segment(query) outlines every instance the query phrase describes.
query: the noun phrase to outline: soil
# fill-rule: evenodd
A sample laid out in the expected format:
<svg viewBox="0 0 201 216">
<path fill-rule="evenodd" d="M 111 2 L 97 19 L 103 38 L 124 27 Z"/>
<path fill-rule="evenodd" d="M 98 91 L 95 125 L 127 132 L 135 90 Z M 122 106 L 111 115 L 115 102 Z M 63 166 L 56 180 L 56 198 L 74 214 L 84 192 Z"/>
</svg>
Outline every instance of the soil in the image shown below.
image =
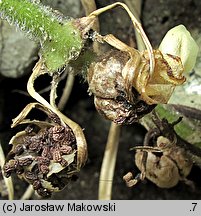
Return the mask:
<svg viewBox="0 0 201 216">
<path fill-rule="evenodd" d="M 63 191 L 53 194 L 52 199 L 74 199 L 85 200 L 98 198 L 99 173 L 106 143 L 110 122 L 100 117 L 94 107 L 93 98 L 89 96 L 87 92 L 88 87 L 84 80 L 77 75 L 71 96 L 65 108 L 64 113 L 83 127 L 87 139 L 89 155 L 88 160 L 84 168 L 80 171 L 79 178 L 74 182 L 69 183 Z M 129 150 L 132 146 L 142 144 L 146 131 L 140 124 L 136 123 L 129 126 L 122 126 L 120 143 L 119 148 L 113 184 L 113 188 L 112 199 L 120 199 L 124 200 L 128 199 L 141 200 L 153 199 L 156 200 L 169 200 L 201 199 L 201 169 L 195 164 L 188 178 L 193 181 L 195 185 L 194 189 L 182 182 L 173 188 L 169 189 L 162 189 L 147 180 L 138 184 L 132 188 L 128 188 L 122 179 L 123 175 L 130 171 L 136 174 L 139 172 L 134 163 L 134 152 Z M 172 27 L 182 23 L 190 30 L 195 30 L 200 31 L 201 21 L 201 2 L 197 0 L 183 0 L 182 3 L 178 0 L 157 1 L 153 0 L 144 0 L 142 6 L 142 15 L 141 17 L 144 28 L 153 46 L 157 47 L 166 32 Z M 2 77 L 0 87 L 0 99 L 2 118 L 1 116 L 0 136 L 1 142 L 6 154 L 8 151 L 8 145 L 9 140 L 19 128 L 10 130 L 11 120 L 23 109 L 26 104 L 33 101 L 30 97 L 19 92 L 23 91 L 26 92 L 26 83 L 29 76 L 26 75 L 20 78 L 13 79 Z M 100 17 L 101 29 L 101 33 L 112 33 L 127 43 L 134 35 L 131 24 L 124 11 L 116 9 L 105 15 Z M 24 192 L 24 188 L 29 185 L 15 177 L 15 198 L 19 199 Z M 100 7 L 115 1 L 97 0 L 97 6 Z M 62 81 L 59 87 L 60 94 L 64 85 L 64 81 Z M 45 87 L 45 82 L 48 83 L 47 77 L 41 81 Z M 84 12 L 80 6 L 80 16 L 83 16 Z M 31 199 L 39 199 L 34 194 Z M 44 97 L 49 96 L 45 92 Z M 29 69 L 31 73 L 31 67 Z"/>
</svg>

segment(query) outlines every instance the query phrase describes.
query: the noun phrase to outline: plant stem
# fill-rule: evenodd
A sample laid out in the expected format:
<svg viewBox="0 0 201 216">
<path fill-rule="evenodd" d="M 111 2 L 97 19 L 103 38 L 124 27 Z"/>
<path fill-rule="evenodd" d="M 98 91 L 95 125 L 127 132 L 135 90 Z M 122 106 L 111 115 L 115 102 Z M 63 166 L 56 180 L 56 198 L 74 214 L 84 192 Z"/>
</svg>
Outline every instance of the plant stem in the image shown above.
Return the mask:
<svg viewBox="0 0 201 216">
<path fill-rule="evenodd" d="M 29 200 L 34 193 L 34 190 L 32 185 L 29 185 L 24 193 L 20 199 L 21 200 Z"/>
<path fill-rule="evenodd" d="M 9 200 L 13 200 L 14 198 L 14 193 L 13 182 L 11 177 L 7 178 L 3 175 L 3 177 L 6 187 L 8 194 L 8 198 Z M 5 157 L 2 146 L 1 147 L 1 142 L 0 145 L 0 168 L 1 168 L 0 170 L 3 170 L 3 167 L 5 163 Z"/>
<path fill-rule="evenodd" d="M 131 1 L 129 0 L 124 0 L 125 4 L 129 7 L 132 13 L 135 14 L 136 19 L 140 22 L 141 22 L 140 19 L 141 14 L 142 0 Z M 135 29 L 135 34 L 137 45 L 138 50 L 141 51 L 145 50 L 146 48 L 141 36 L 140 36 L 139 32 Z"/>
<path fill-rule="evenodd" d="M 81 34 L 77 27 L 73 23 L 73 19 L 65 18 L 60 14 L 56 13 L 50 8 L 44 6 L 37 1 L 31 0 L 0 0 L 0 17 L 6 19 L 12 24 L 18 26 L 21 30 L 26 32 L 32 38 L 40 42 L 41 48 L 41 54 L 48 71 L 53 72 L 61 68 L 65 65 L 72 59 L 77 58 L 83 45 L 83 41 L 81 37 Z"/>
<path fill-rule="evenodd" d="M 112 186 L 114 173 L 117 155 L 118 147 L 119 143 L 120 131 L 120 126 L 112 122 L 111 125 L 109 133 L 103 160 L 102 163 L 101 171 L 99 181 L 99 199 L 102 200 L 110 200 L 111 198 L 112 190 Z"/>
<path fill-rule="evenodd" d="M 185 111 L 179 110 L 178 111 L 177 106 L 169 104 L 161 105 L 160 103 L 155 109 L 155 111 L 160 118 L 166 118 L 170 123 L 176 121 L 179 117 L 183 117 L 181 122 L 174 127 L 175 131 L 180 137 L 193 145 L 195 145 L 200 148 L 201 148 L 200 135 L 201 125 L 201 121 L 197 119 L 196 113 L 198 114 L 199 110 L 189 109 L 188 108 L 188 113 L 183 112 Z M 141 120 L 140 118 L 140 123 L 148 130 L 149 130 L 154 127 L 155 127 L 154 123 L 152 119 L 152 115 L 151 113 L 144 116 Z M 181 108 L 180 109 L 185 108 L 185 107 L 177 105 Z"/>
<path fill-rule="evenodd" d="M 67 77 L 65 86 L 63 90 L 63 92 L 58 104 L 58 108 L 61 112 L 63 110 L 69 98 L 73 87 L 75 77 L 74 79 L 74 75 L 73 72 L 69 72 L 71 73 L 68 73 L 68 77 Z"/>
<path fill-rule="evenodd" d="M 85 15 L 87 15 L 87 16 L 98 8 L 96 6 L 95 0 L 81 0 L 82 5 L 85 11 Z M 99 32 L 100 30 L 100 28 L 99 21 L 98 16 L 95 20 L 93 25 L 92 28 L 94 31 Z M 96 41 L 94 41 L 93 44 L 93 51 L 97 54 L 101 53 L 100 52 L 100 44 Z"/>
</svg>

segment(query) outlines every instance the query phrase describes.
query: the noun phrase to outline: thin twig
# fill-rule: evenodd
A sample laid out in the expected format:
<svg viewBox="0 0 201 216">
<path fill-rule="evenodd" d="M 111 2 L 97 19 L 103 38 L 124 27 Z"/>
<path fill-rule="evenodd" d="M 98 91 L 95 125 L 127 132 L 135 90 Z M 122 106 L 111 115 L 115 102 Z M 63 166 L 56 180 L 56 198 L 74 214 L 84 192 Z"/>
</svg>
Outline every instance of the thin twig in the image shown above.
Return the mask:
<svg viewBox="0 0 201 216">
<path fill-rule="evenodd" d="M 56 101 L 55 101 L 57 97 L 57 89 L 59 82 L 59 76 L 57 75 L 53 75 L 52 78 L 51 86 L 50 95 L 50 104 L 51 106 L 56 108 L 57 109 Z"/>
<path fill-rule="evenodd" d="M 112 186 L 114 173 L 117 155 L 118 147 L 119 143 L 120 131 L 120 126 L 114 123 L 111 123 L 110 132 L 109 130 L 108 138 L 105 150 L 104 157 L 102 163 L 99 181 L 99 199 L 102 200 L 110 200 L 112 195 Z"/>
</svg>

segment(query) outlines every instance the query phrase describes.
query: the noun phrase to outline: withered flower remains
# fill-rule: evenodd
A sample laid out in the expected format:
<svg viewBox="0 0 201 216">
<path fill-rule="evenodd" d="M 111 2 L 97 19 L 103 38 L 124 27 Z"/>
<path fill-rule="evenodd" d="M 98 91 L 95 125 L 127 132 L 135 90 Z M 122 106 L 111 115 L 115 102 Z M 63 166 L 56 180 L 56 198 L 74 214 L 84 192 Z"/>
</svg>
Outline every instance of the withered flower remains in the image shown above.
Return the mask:
<svg viewBox="0 0 201 216">
<path fill-rule="evenodd" d="M 85 163 L 87 154 L 86 149 L 85 142 L 76 141 L 80 138 L 76 136 L 72 129 L 69 125 L 63 123 L 57 115 L 38 103 L 33 103 L 28 105 L 16 119 L 14 119 L 13 126 L 26 123 L 31 124 L 23 131 L 19 132 L 10 140 L 10 144 L 12 144 L 12 148 L 7 158 L 7 162 L 4 166 L 4 173 L 7 178 L 13 173 L 15 173 L 20 177 L 27 181 L 29 184 L 33 185 L 34 190 L 43 197 L 47 197 L 53 192 L 63 189 L 73 176 L 75 174 L 79 171 L 80 167 Z M 50 120 L 49 122 L 45 121 L 32 120 L 24 119 L 29 112 L 33 107 L 35 107 L 45 112 L 48 116 Z M 79 157 L 81 153 L 83 157 Z"/>
</svg>

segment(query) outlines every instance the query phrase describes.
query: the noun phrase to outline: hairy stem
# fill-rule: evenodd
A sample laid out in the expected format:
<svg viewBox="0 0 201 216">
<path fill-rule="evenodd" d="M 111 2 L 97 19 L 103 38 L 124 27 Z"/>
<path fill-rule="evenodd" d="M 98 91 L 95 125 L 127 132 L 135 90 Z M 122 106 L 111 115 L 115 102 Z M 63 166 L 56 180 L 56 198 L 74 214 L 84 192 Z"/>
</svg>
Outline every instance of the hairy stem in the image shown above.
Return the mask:
<svg viewBox="0 0 201 216">
<path fill-rule="evenodd" d="M 38 1 L 30 0 L 0 0 L 0 17 L 7 20 L 11 24 L 13 24 L 20 28 L 21 30 L 26 32 L 32 38 L 40 42 L 41 48 L 41 54 L 48 71 L 53 72 L 61 68 L 65 65 L 72 59 L 77 58 L 83 45 L 80 30 L 73 24 L 73 20 L 62 16 L 62 15 L 55 12 L 50 8 L 42 5 Z"/>
</svg>

